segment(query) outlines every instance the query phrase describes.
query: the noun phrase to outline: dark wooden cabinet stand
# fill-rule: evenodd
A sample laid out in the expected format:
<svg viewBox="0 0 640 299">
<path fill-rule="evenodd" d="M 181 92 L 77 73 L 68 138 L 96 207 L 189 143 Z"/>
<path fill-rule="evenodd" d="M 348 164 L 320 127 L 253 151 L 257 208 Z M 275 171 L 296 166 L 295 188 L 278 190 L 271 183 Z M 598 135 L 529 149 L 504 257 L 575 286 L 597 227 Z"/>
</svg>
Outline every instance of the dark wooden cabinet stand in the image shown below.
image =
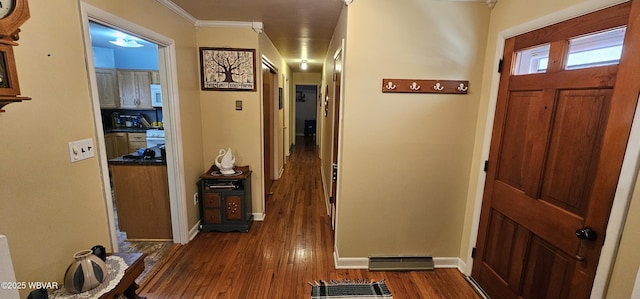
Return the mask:
<svg viewBox="0 0 640 299">
<path fill-rule="evenodd" d="M 147 297 L 141 297 L 136 294 L 138 286 L 135 280 L 145 269 L 144 260 L 147 254 L 134 252 L 130 253 L 124 252 L 122 253 L 115 253 L 112 255 L 123 258 L 128 267 L 126 269 L 122 278 L 116 287 L 109 292 L 99 297 L 101 299 L 118 299 L 123 296 L 129 299 L 144 299 Z"/>
<path fill-rule="evenodd" d="M 235 168 L 237 174 L 231 175 L 221 175 L 214 164 L 207 172 L 200 176 L 201 180 L 198 182 L 200 203 L 199 202 L 201 224 L 199 229 L 204 232 L 211 231 L 221 231 L 226 232 L 235 231 L 248 232 L 253 222 L 251 191 L 251 171 L 248 166 L 240 166 Z"/>
</svg>

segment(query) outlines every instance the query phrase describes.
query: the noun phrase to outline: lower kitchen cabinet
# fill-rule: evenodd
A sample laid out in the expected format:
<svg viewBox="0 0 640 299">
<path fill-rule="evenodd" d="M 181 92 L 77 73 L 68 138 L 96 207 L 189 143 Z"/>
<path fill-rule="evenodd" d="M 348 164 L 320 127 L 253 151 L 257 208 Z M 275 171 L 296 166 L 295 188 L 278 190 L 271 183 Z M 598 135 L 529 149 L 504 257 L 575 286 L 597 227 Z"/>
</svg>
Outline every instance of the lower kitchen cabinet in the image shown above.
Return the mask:
<svg viewBox="0 0 640 299">
<path fill-rule="evenodd" d="M 130 133 L 132 132 L 128 133 L 128 141 L 129 145 L 128 152 L 131 153 L 135 152 L 140 148 L 147 148 L 146 137 L 146 133 Z"/>
<path fill-rule="evenodd" d="M 143 161 L 138 164 L 123 164 L 116 164 L 110 163 L 114 198 L 117 213 L 119 230 L 125 232 L 129 241 L 168 240 L 173 239 L 167 172 L 166 165 L 149 162 L 145 165 Z"/>
<path fill-rule="evenodd" d="M 105 144 L 107 156 L 107 159 L 110 159 L 130 153 L 129 148 L 129 144 L 128 137 L 127 133 L 121 132 L 114 133 L 108 133 L 104 135 L 105 139 Z"/>
<path fill-rule="evenodd" d="M 200 227 L 201 231 L 221 231 L 225 232 L 234 231 L 248 232 L 253 222 L 251 191 L 251 171 L 248 166 L 236 167 L 236 175 L 221 175 L 214 165 L 209 171 L 200 176 L 201 180 L 198 183 L 199 190 L 201 223 Z"/>
</svg>

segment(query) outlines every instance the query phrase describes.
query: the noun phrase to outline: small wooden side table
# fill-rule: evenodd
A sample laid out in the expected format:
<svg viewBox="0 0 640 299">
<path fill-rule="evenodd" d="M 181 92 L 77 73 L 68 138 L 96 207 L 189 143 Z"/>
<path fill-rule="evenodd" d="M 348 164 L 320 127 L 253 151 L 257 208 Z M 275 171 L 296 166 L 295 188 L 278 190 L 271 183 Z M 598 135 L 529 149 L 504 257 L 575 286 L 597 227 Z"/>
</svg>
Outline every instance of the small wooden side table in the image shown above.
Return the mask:
<svg viewBox="0 0 640 299">
<path fill-rule="evenodd" d="M 117 286 L 109 292 L 99 297 L 101 299 L 118 299 L 122 295 L 130 299 L 145 299 L 145 297 L 138 296 L 135 292 L 139 287 L 135 281 L 135 279 L 145 270 L 144 259 L 147 254 L 134 252 L 136 253 L 122 252 L 124 253 L 113 253 L 112 255 L 123 258 L 128 267 L 125 270 L 124 275 Z"/>
</svg>

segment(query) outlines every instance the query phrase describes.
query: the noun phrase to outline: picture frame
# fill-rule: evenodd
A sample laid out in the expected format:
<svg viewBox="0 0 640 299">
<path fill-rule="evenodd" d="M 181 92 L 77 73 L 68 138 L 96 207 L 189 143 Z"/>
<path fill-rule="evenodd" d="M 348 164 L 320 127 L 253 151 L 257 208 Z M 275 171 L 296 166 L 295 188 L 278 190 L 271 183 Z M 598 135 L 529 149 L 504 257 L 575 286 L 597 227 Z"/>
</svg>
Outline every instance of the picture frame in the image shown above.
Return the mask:
<svg viewBox="0 0 640 299">
<path fill-rule="evenodd" d="M 0 96 L 10 96 L 14 97 L 20 94 L 20 91 L 17 74 L 17 69 L 15 65 L 15 60 L 13 52 L 13 47 L 9 45 L 4 44 L 0 44 Z"/>
<path fill-rule="evenodd" d="M 256 91 L 256 49 L 227 48 L 200 47 L 200 62 L 201 90 L 224 91 Z"/>
</svg>

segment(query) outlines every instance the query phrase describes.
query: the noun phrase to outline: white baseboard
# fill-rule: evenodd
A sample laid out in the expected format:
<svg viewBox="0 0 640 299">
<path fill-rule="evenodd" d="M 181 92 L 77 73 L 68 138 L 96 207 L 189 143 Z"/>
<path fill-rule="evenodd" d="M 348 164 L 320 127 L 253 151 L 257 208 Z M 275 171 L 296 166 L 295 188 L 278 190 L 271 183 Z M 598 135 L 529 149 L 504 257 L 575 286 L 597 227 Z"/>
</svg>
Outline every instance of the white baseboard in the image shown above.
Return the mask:
<svg viewBox="0 0 640 299">
<path fill-rule="evenodd" d="M 193 240 L 199 232 L 200 231 L 199 229 L 200 225 L 200 221 L 198 221 L 189 231 L 189 241 Z"/>
<path fill-rule="evenodd" d="M 368 257 L 363 257 L 347 258 L 339 257 L 336 251 L 334 251 L 334 263 L 336 269 L 367 269 L 369 261 Z M 458 269 L 462 274 L 466 268 L 466 264 L 460 258 L 456 257 L 433 257 L 434 265 L 435 268 L 454 268 Z"/>
<path fill-rule="evenodd" d="M 253 216 L 253 220 L 256 221 L 264 221 L 266 215 L 263 213 L 254 213 L 252 214 Z"/>
</svg>

